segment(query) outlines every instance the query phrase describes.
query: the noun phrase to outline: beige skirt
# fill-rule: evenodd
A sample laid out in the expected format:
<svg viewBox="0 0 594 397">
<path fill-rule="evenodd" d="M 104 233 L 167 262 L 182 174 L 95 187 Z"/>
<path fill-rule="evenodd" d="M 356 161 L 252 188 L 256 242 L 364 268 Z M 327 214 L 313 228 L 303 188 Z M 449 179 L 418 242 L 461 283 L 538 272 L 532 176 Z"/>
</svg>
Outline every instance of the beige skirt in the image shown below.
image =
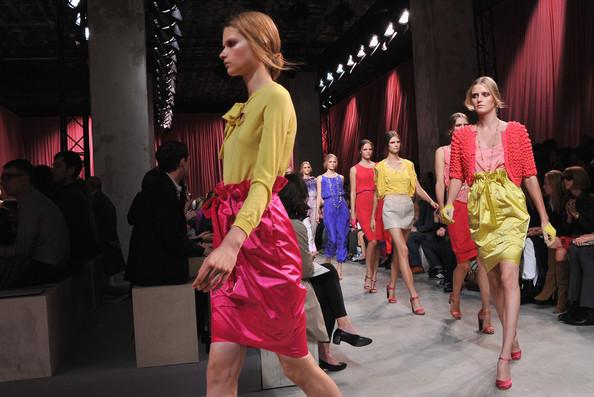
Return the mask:
<svg viewBox="0 0 594 397">
<path fill-rule="evenodd" d="M 388 230 L 393 228 L 408 229 L 412 228 L 414 216 L 414 208 L 412 198 L 406 195 L 387 195 L 384 199 L 384 203 L 382 217 L 384 225 L 384 229 Z"/>
</svg>

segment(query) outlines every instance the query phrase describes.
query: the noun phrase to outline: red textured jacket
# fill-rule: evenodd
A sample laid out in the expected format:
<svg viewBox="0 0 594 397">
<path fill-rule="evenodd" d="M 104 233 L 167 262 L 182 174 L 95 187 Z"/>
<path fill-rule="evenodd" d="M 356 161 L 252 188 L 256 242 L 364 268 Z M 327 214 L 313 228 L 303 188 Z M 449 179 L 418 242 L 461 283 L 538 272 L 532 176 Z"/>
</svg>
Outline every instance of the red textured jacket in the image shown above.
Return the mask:
<svg viewBox="0 0 594 397">
<path fill-rule="evenodd" d="M 511 120 L 502 134 L 502 144 L 504 149 L 505 167 L 509 179 L 519 187 L 524 178 L 536 175 L 537 171 L 534 160 L 531 141 L 525 126 L 520 123 Z M 464 181 L 471 187 L 474 179 L 475 168 L 476 134 L 471 125 L 454 132 L 452 139 L 451 152 L 450 177 Z"/>
</svg>

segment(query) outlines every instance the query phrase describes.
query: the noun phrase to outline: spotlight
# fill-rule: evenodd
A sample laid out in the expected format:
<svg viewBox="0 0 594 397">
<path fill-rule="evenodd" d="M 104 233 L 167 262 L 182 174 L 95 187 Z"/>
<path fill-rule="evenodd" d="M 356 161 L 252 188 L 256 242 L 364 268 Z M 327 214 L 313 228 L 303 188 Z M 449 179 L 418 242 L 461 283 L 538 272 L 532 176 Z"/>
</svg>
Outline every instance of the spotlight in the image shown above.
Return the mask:
<svg viewBox="0 0 594 397">
<path fill-rule="evenodd" d="M 364 45 L 362 45 L 361 44 L 360 49 L 357 54 L 357 57 L 361 58 L 365 57 Z"/>
<path fill-rule="evenodd" d="M 81 0 L 68 0 L 67 4 L 70 8 L 74 9 L 79 5 L 80 1 Z"/>
<path fill-rule="evenodd" d="M 329 81 L 333 81 L 334 79 L 333 74 L 329 72 L 328 71 L 326 78 Z"/>
<path fill-rule="evenodd" d="M 369 46 L 370 48 L 374 48 L 378 46 L 379 44 L 378 37 L 377 35 L 373 35 L 370 41 Z"/>
<path fill-rule="evenodd" d="M 169 18 L 165 15 L 157 11 L 156 16 L 153 20 L 153 22 L 158 29 L 165 30 L 171 30 L 177 37 L 182 37 L 182 33 L 176 21 Z"/>
<path fill-rule="evenodd" d="M 390 22 L 384 34 L 385 37 L 389 37 L 393 35 L 395 32 L 392 21 Z"/>
<path fill-rule="evenodd" d="M 324 79 L 320 79 L 319 88 L 321 88 L 325 87 L 323 80 Z"/>
<path fill-rule="evenodd" d="M 88 41 L 90 37 L 90 31 L 88 27 L 85 27 L 84 31 L 85 39 Z"/>
<path fill-rule="evenodd" d="M 180 51 L 180 47 L 175 36 L 173 36 L 169 37 L 163 30 L 159 30 L 158 33 L 158 41 L 164 46 L 168 46 L 172 47 L 175 51 L 179 52 Z"/>
<path fill-rule="evenodd" d="M 401 16 L 398 22 L 403 25 L 407 24 L 409 21 L 409 11 L 405 9 L 401 15 Z"/>
<path fill-rule="evenodd" d="M 78 27 L 79 26 L 81 25 L 81 13 L 79 13 L 81 12 L 77 13 L 75 21 L 75 23 Z"/>
<path fill-rule="evenodd" d="M 183 19 L 181 14 L 179 10 L 175 4 L 171 5 L 170 3 L 166 1 L 166 2 L 161 1 L 162 5 L 162 7 L 161 8 L 157 2 L 158 1 L 153 1 L 153 4 L 158 13 L 162 14 L 163 15 L 170 15 L 170 16 L 178 21 L 182 21 Z"/>
<path fill-rule="evenodd" d="M 382 44 L 382 48 L 381 46 L 382 51 L 387 51 L 387 46 L 385 42 Z"/>
<path fill-rule="evenodd" d="M 343 65 L 341 64 L 339 64 L 336 71 L 337 74 L 341 74 L 344 73 Z"/>
<path fill-rule="evenodd" d="M 349 55 L 349 58 L 347 62 L 347 66 L 351 66 L 355 65 L 355 61 L 354 63 L 352 55 Z"/>
</svg>

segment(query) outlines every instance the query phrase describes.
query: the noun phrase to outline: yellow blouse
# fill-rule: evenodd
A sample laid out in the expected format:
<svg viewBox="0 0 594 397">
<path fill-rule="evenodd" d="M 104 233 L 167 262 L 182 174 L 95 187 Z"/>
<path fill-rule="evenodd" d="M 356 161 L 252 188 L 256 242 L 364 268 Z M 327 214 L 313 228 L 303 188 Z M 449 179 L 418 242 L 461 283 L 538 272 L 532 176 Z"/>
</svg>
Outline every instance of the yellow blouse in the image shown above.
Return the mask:
<svg viewBox="0 0 594 397">
<path fill-rule="evenodd" d="M 376 187 L 379 198 L 383 199 L 386 195 L 393 194 L 405 194 L 413 197 L 415 193 L 417 178 L 413 162 L 402 158 L 402 165 L 400 169 L 396 170 L 388 164 L 386 159 L 385 159 L 375 165 L 376 181 Z"/>
<path fill-rule="evenodd" d="M 273 185 L 277 177 L 283 175 L 288 165 L 293 149 L 297 126 L 296 117 L 291 98 L 287 90 L 277 83 L 272 82 L 256 90 L 245 103 L 236 103 L 223 117 L 227 122 L 224 139 L 220 154 L 223 164 L 223 180 L 225 184 L 234 184 L 251 179 L 251 185 L 248 195 L 233 224 L 240 228 L 248 235 L 260 223 L 261 217 L 271 199 Z"/>
</svg>

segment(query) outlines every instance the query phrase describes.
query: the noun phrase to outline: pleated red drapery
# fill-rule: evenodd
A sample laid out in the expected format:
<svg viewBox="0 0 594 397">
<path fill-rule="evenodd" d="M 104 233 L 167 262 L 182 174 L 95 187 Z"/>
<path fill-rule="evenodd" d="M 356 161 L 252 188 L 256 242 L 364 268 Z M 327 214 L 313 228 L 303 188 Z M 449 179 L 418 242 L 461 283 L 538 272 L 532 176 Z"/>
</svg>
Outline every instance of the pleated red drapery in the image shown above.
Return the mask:
<svg viewBox="0 0 594 397">
<path fill-rule="evenodd" d="M 14 159 L 19 158 L 24 156 L 24 147 L 22 137 L 22 123 L 19 117 L 4 107 L 0 105 L 0 167 L 7 162 Z"/>
<path fill-rule="evenodd" d="M 552 138 L 565 146 L 577 146 L 581 134 L 591 134 L 594 129 L 594 41 L 594 2 L 587 0 L 528 0 L 521 2 L 508 0 L 494 7 L 494 28 L 497 66 L 500 88 L 508 107 L 502 111 L 502 118 L 520 121 L 525 124 L 536 142 Z"/>
<path fill-rule="evenodd" d="M 350 167 L 358 161 L 359 157 L 357 145 L 359 141 L 365 138 L 371 140 L 376 148 L 374 156 L 376 160 L 383 158 L 386 152 L 385 133 L 390 130 L 396 130 L 401 136 L 401 155 L 416 162 L 418 155 L 418 145 L 416 137 L 416 116 L 412 62 L 408 61 L 385 75 L 358 90 L 354 95 L 336 104 L 322 118 L 322 137 L 327 136 L 327 140 L 323 142 L 323 146 L 328 146 L 328 151 L 337 155 L 339 159 L 338 172 L 346 176 Z"/>
</svg>

